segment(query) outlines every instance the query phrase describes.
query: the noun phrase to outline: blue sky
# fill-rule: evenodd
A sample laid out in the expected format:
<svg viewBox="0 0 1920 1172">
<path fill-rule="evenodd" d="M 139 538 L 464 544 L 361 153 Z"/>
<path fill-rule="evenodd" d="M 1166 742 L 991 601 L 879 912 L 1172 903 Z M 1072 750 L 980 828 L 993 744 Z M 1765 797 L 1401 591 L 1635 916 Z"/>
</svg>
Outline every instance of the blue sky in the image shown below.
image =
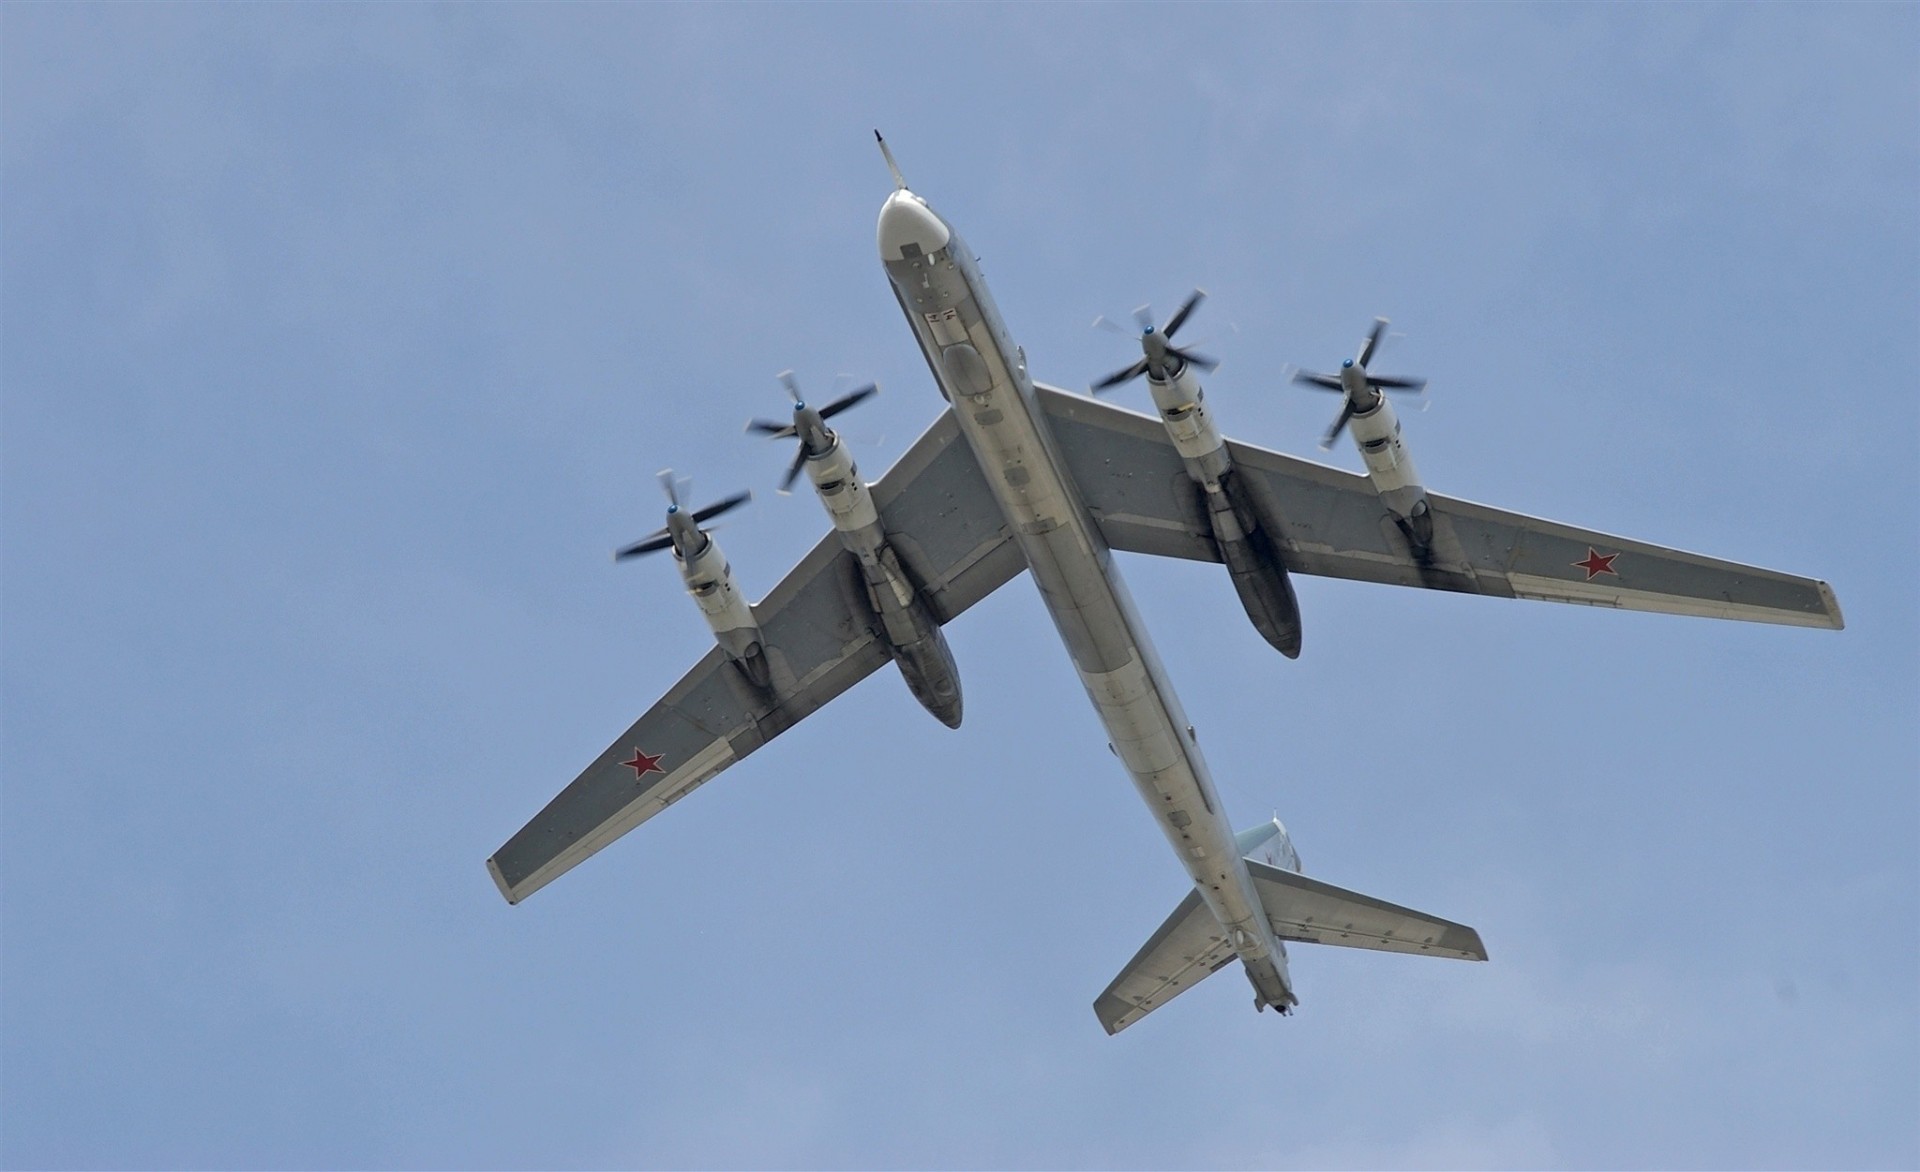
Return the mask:
<svg viewBox="0 0 1920 1172">
<path fill-rule="evenodd" d="M 1920 1162 L 1920 609 L 1920 412 L 1920 8 L 1883 6 L 845 7 L 7 6 L 0 19 L 0 1161 L 9 1167 L 870 1166 L 1907 1166 Z M 786 453 L 739 430 L 783 403 L 775 373 L 882 383 L 846 427 L 876 475 L 935 417 L 938 399 L 875 259 L 872 223 L 889 185 L 869 132 L 880 126 L 913 184 L 964 231 L 1041 379 L 1078 387 L 1130 358 L 1091 318 L 1211 291 L 1189 331 L 1223 358 L 1208 399 L 1230 435 L 1314 458 L 1329 404 L 1284 384 L 1287 364 L 1337 364 L 1379 313 L 1397 329 L 1375 368 L 1432 379 L 1431 409 L 1406 413 L 1407 440 L 1434 490 L 1831 580 L 1850 624 L 1838 634 L 1300 581 L 1306 654 L 1288 663 L 1253 634 L 1218 567 L 1122 562 L 1239 825 L 1280 812 L 1313 874 L 1476 925 L 1489 965 L 1297 948 L 1298 1016 L 1256 1016 L 1237 977 L 1211 981 L 1116 1039 L 1101 1033 L 1089 1003 L 1183 894 L 1183 874 L 1114 761 L 1030 584 L 1017 580 L 948 629 L 967 689 L 966 725 L 946 731 L 885 672 L 519 908 L 502 903 L 481 861 L 705 650 L 707 634 L 666 562 L 611 566 L 607 551 L 658 525 L 657 468 L 760 494 L 721 534 L 748 594 L 760 596 L 827 528 L 814 500 L 772 494 Z"/>
</svg>

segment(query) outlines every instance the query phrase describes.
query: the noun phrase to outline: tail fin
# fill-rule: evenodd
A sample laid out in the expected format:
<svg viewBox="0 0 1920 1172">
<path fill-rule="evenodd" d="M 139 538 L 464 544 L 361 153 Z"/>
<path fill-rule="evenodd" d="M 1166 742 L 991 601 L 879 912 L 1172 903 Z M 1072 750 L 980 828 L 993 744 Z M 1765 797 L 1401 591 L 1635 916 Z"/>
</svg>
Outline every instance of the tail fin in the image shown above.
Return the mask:
<svg viewBox="0 0 1920 1172">
<path fill-rule="evenodd" d="M 1478 933 L 1470 927 L 1367 896 L 1250 858 L 1245 862 L 1275 935 L 1283 940 L 1484 961 L 1488 957 Z M 1236 954 L 1223 927 L 1194 890 L 1182 902 L 1094 1003 L 1096 1013 L 1108 1034 L 1117 1033 L 1235 959 Z"/>
</svg>

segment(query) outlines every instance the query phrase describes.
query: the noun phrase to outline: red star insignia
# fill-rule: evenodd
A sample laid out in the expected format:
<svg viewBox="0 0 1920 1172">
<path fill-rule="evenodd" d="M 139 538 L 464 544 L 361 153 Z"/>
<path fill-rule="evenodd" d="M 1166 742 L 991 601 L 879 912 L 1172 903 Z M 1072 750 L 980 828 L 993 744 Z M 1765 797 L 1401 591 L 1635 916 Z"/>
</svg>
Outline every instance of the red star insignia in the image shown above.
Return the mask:
<svg viewBox="0 0 1920 1172">
<path fill-rule="evenodd" d="M 650 772 L 667 772 L 658 765 L 661 755 L 648 755 L 636 746 L 633 759 L 622 763 L 636 771 L 636 782 Z"/>
<path fill-rule="evenodd" d="M 1591 581 L 1600 574 L 1620 575 L 1612 566 L 1619 553 L 1600 555 L 1593 547 L 1589 546 L 1587 558 L 1570 564 L 1586 571 L 1586 580 Z"/>
</svg>

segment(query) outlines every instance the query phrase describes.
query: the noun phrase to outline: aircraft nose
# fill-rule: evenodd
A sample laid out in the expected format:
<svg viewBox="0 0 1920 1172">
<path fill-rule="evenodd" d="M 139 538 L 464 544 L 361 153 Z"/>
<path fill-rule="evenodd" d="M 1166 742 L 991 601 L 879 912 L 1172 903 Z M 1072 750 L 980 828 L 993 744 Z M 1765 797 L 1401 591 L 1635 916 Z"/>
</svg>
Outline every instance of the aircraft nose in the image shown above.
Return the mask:
<svg viewBox="0 0 1920 1172">
<path fill-rule="evenodd" d="M 944 224 L 920 198 L 905 190 L 899 190 L 890 195 L 880 213 L 877 233 L 879 250 L 883 261 L 905 260 L 910 251 L 920 254 L 931 254 L 946 246 L 950 238 L 950 232 Z"/>
</svg>

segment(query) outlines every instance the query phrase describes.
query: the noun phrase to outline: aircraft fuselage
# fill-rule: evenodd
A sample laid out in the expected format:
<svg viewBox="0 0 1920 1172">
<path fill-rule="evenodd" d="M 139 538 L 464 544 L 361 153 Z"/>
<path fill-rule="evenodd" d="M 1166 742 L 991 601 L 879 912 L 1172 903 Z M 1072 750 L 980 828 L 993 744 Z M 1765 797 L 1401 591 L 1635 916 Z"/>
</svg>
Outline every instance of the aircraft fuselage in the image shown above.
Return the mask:
<svg viewBox="0 0 1920 1172">
<path fill-rule="evenodd" d="M 1258 1003 L 1285 1010 L 1294 1003 L 1283 945 L 1274 937 L 1186 716 L 1148 638 L 1104 537 L 1084 505 L 1039 409 L 1023 355 L 1002 323 L 974 256 L 957 234 L 918 197 L 902 188 L 887 199 L 877 230 L 883 264 L 928 363 L 1008 523 L 1118 758 L 1122 761 L 1205 902 L 1225 928 L 1255 987 Z"/>
</svg>

